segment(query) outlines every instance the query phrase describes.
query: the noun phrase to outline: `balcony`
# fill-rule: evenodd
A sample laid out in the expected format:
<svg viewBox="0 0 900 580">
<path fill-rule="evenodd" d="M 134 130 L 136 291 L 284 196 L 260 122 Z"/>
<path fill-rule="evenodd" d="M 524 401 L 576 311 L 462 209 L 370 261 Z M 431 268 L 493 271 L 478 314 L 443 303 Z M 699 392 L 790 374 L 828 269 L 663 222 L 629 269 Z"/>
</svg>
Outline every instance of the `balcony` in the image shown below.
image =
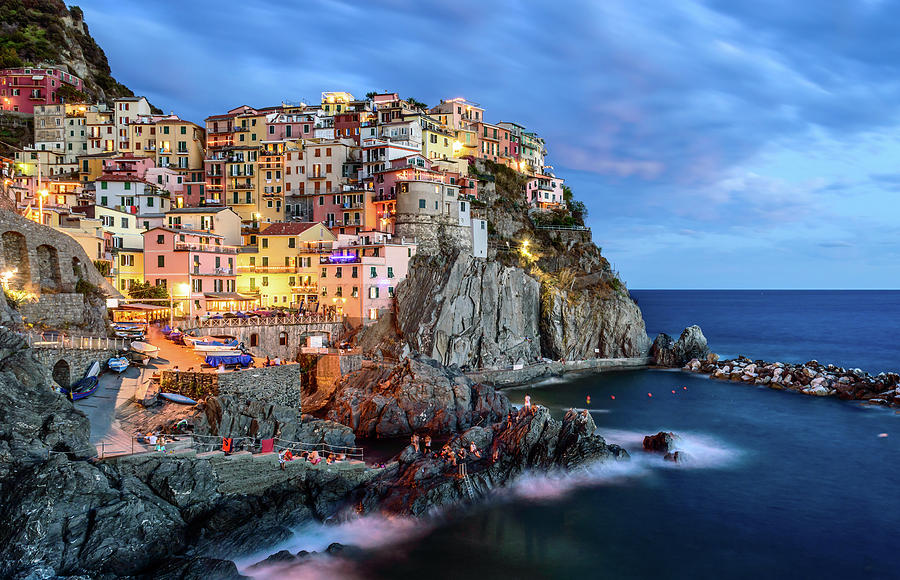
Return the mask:
<svg viewBox="0 0 900 580">
<path fill-rule="evenodd" d="M 344 264 L 348 264 L 361 263 L 361 259 L 359 256 L 351 255 L 333 255 L 327 256 L 320 257 L 319 264 L 335 264 L 339 265 Z"/>
<path fill-rule="evenodd" d="M 234 190 L 249 190 L 254 189 L 254 185 L 251 183 L 245 183 L 247 182 L 242 183 L 236 182 L 232 184 L 231 183 L 230 188 Z"/>
<path fill-rule="evenodd" d="M 372 200 L 376 202 L 393 201 L 397 200 L 396 193 L 389 193 L 387 194 L 382 194 L 376 195 Z"/>
<path fill-rule="evenodd" d="M 240 273 L 253 273 L 276 274 L 285 274 L 289 273 L 292 274 L 297 273 L 298 268 L 294 266 L 258 266 L 252 265 L 250 266 L 239 266 L 237 270 Z"/>
<path fill-rule="evenodd" d="M 195 267 L 190 273 L 191 275 L 198 276 L 234 276 L 234 270 L 226 268 L 216 268 L 212 270 L 208 271 L 204 271 L 199 268 Z"/>
<path fill-rule="evenodd" d="M 295 293 L 313 294 L 318 292 L 318 287 L 315 285 L 301 285 L 297 286 L 292 286 L 291 291 Z"/>
<path fill-rule="evenodd" d="M 227 254 L 237 254 L 237 248 L 229 246 L 218 246 L 210 244 L 205 244 L 182 242 L 176 242 L 174 247 L 175 251 L 190 251 L 207 252 Z"/>
</svg>

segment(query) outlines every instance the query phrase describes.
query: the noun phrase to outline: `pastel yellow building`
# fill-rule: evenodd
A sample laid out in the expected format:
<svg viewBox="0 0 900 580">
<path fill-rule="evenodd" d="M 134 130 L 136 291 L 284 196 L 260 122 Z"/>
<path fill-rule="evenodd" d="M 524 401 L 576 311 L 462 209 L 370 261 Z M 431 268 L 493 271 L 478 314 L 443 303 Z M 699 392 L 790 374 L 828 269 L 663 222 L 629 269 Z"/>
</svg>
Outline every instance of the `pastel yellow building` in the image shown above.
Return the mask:
<svg viewBox="0 0 900 580">
<path fill-rule="evenodd" d="M 128 292 L 134 283 L 144 281 L 144 266 L 143 251 L 139 249 L 132 249 L 121 248 L 113 250 L 113 265 L 110 273 L 111 283 L 124 294 Z"/>
</svg>

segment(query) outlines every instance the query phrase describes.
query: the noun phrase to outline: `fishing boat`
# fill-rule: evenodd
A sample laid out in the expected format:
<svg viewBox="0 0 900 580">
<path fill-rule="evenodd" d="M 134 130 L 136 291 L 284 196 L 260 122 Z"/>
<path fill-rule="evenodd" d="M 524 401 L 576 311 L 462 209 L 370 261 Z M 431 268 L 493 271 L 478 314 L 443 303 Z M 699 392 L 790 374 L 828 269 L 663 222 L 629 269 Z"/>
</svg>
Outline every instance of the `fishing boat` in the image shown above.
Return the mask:
<svg viewBox="0 0 900 580">
<path fill-rule="evenodd" d="M 98 378 L 95 376 L 83 378 L 67 389 L 62 389 L 62 391 L 70 400 L 75 401 L 86 398 L 94 393 L 98 389 L 99 383 Z"/>
<path fill-rule="evenodd" d="M 123 356 L 121 357 L 113 357 L 108 360 L 107 364 L 110 369 L 120 373 L 124 371 L 130 364 L 128 358 Z"/>
<path fill-rule="evenodd" d="M 198 352 L 219 352 L 236 350 L 238 346 L 238 342 L 236 339 L 228 342 L 221 342 L 216 340 L 199 342 L 194 342 L 193 345 L 194 350 Z"/>
<path fill-rule="evenodd" d="M 85 374 L 85 378 L 94 377 L 98 377 L 101 371 L 101 365 L 99 361 L 94 361 L 87 370 Z"/>
<path fill-rule="evenodd" d="M 116 336 L 122 338 L 130 338 L 139 340 L 143 338 L 145 334 L 145 330 L 142 325 L 125 323 L 118 323 L 113 325 L 113 330 Z"/>
<path fill-rule="evenodd" d="M 156 356 L 159 351 L 159 347 L 153 345 L 142 341 L 132 341 L 131 346 L 132 350 L 140 354 L 149 356 L 151 358 Z"/>
<path fill-rule="evenodd" d="M 167 324 L 161 329 L 161 333 L 166 336 L 167 336 L 174 330 Z"/>
<path fill-rule="evenodd" d="M 193 345 L 198 343 L 205 344 L 212 344 L 217 343 L 226 344 L 236 340 L 235 336 L 223 335 L 214 335 L 198 336 L 184 335 L 183 339 L 186 345 Z"/>
<path fill-rule="evenodd" d="M 160 392 L 159 397 L 175 403 L 193 405 L 197 404 L 198 402 L 186 396 L 176 393 Z"/>
</svg>

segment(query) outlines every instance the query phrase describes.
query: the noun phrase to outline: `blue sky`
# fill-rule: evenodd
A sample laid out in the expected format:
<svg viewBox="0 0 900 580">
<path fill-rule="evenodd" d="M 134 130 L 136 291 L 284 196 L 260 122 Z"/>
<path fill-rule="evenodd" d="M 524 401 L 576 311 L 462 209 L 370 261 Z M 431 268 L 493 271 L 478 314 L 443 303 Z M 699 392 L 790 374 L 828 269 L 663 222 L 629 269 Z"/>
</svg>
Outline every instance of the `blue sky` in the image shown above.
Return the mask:
<svg viewBox="0 0 900 580">
<path fill-rule="evenodd" d="M 157 0 L 153 2 L 84 0 L 80 3 L 92 33 L 106 52 L 116 78 L 163 109 L 196 121 L 244 103 L 260 107 L 286 101 L 315 101 L 323 90 L 347 90 L 361 96 L 370 90 L 390 90 L 434 105 L 442 98 L 464 96 L 485 106 L 490 121 L 516 120 L 546 137 L 552 164 L 587 204 L 594 240 L 632 288 L 900 288 L 900 107 L 900 4 L 886 1 L 661 0 L 434 2 L 424 0 L 231 2 Z"/>
</svg>

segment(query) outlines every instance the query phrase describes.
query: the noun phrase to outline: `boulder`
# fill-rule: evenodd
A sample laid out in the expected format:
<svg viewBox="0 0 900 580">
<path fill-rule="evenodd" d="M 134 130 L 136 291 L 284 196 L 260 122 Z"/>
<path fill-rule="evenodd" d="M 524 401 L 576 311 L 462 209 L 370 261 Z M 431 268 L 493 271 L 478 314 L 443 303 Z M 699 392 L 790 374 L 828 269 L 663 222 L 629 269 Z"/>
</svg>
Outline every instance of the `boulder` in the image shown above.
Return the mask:
<svg viewBox="0 0 900 580">
<path fill-rule="evenodd" d="M 684 329 L 677 341 L 673 341 L 671 337 L 662 333 L 657 336 L 650 350 L 650 356 L 656 366 L 673 367 L 680 367 L 694 359 L 700 360 L 707 359 L 711 354 L 705 337 L 699 326 L 694 325 Z"/>
<path fill-rule="evenodd" d="M 655 365 L 665 367 L 672 367 L 677 366 L 674 349 L 675 343 L 671 336 L 664 333 L 659 333 L 655 338 L 650 348 L 649 355 Z"/>
<path fill-rule="evenodd" d="M 649 435 L 644 437 L 643 442 L 643 448 L 647 451 L 667 453 L 674 452 L 674 448 L 677 437 L 673 432 L 661 432 L 660 432 L 655 435 Z"/>
</svg>

